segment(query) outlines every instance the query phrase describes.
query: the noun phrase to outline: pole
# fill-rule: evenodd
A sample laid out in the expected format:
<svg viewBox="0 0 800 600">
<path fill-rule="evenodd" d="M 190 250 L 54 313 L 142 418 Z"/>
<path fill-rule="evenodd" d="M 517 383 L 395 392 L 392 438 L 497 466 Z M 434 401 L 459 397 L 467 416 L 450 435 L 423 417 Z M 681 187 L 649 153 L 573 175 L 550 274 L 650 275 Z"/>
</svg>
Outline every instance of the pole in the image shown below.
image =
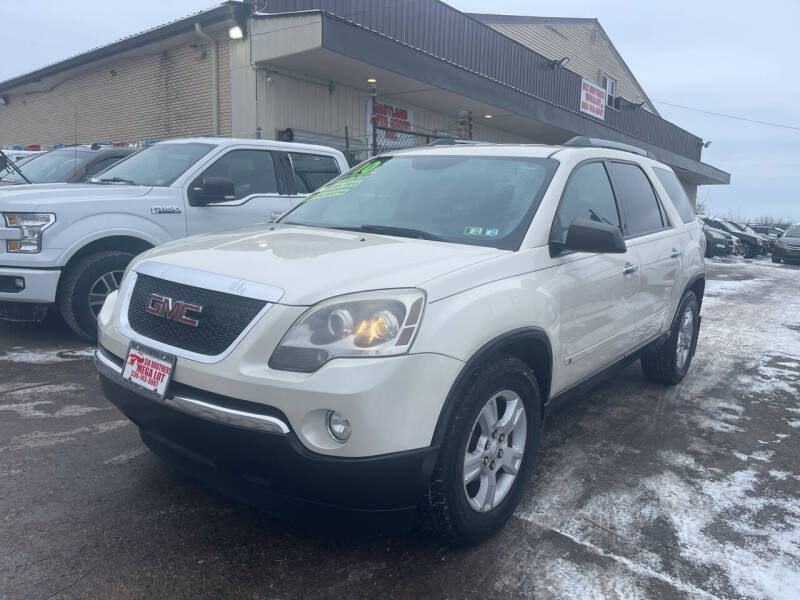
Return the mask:
<svg viewBox="0 0 800 600">
<path fill-rule="evenodd" d="M 373 84 L 371 88 L 371 95 L 372 99 L 371 110 L 372 138 L 372 156 L 376 156 L 378 153 L 376 120 L 377 112 L 377 90 L 376 85 Z"/>
</svg>

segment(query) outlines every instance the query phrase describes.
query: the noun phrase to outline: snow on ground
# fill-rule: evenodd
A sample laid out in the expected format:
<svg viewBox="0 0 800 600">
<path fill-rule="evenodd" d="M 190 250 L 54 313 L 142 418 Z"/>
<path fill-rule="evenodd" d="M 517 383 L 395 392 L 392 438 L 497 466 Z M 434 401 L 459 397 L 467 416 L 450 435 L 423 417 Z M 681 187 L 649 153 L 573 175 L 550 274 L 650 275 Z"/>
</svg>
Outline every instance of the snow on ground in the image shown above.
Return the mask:
<svg viewBox="0 0 800 600">
<path fill-rule="evenodd" d="M 546 440 L 531 491 L 515 516 L 560 540 L 536 572 L 550 571 L 555 575 L 534 579 L 540 598 L 645 598 L 656 597 L 794 599 L 800 597 L 800 471 L 798 446 L 800 418 L 800 271 L 774 267 L 767 262 L 710 263 L 701 334 L 692 370 L 680 387 L 664 389 L 643 382 L 636 366 L 627 369 L 622 377 L 598 389 L 585 400 L 586 411 L 572 424 L 553 419 L 558 440 Z M 581 413 L 571 409 L 569 419 Z"/>
</svg>

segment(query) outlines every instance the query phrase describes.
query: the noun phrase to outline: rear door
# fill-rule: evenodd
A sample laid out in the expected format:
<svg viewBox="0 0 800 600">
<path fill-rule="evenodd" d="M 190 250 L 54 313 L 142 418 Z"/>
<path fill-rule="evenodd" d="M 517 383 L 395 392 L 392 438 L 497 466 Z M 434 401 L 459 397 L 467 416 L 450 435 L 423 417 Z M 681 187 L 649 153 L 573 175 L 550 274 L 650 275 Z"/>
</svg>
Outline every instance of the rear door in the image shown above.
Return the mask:
<svg viewBox="0 0 800 600">
<path fill-rule="evenodd" d="M 681 234 L 672 224 L 666 211 L 658 199 L 652 183 L 641 166 L 633 162 L 609 161 L 607 164 L 621 212 L 623 233 L 630 253 L 639 271 L 639 288 L 634 301 L 635 309 L 634 314 L 635 320 L 634 347 L 646 343 L 663 331 L 672 301 L 672 296 L 681 272 L 681 255 L 686 243 L 681 238 Z"/>
<path fill-rule="evenodd" d="M 292 205 L 284 175 L 279 162 L 279 153 L 269 149 L 252 147 L 231 149 L 216 160 L 188 184 L 187 196 L 187 227 L 189 235 L 223 230 L 260 223 L 266 223 L 288 210 Z M 222 203 L 199 205 L 192 199 L 192 190 L 200 188 L 207 179 L 222 179 L 231 181 L 234 185 L 235 194 L 231 200 Z"/>
<path fill-rule="evenodd" d="M 639 285 L 639 273 L 635 270 L 630 252 L 623 254 L 597 254 L 585 252 L 565 252 L 553 258 L 552 282 L 561 312 L 557 360 L 561 361 L 563 378 L 554 384 L 562 390 L 593 374 L 622 357 L 631 346 L 635 329 L 634 312 L 634 301 Z M 620 216 L 605 165 L 601 160 L 582 164 L 575 168 L 567 183 L 551 230 L 550 239 L 565 241 L 568 228 L 575 218 L 584 218 L 620 226 Z"/>
<path fill-rule="evenodd" d="M 330 155 L 304 151 L 300 152 L 279 152 L 281 164 L 286 174 L 287 186 L 287 191 L 290 196 L 291 208 L 302 202 L 308 195 L 341 174 L 338 162 Z"/>
</svg>

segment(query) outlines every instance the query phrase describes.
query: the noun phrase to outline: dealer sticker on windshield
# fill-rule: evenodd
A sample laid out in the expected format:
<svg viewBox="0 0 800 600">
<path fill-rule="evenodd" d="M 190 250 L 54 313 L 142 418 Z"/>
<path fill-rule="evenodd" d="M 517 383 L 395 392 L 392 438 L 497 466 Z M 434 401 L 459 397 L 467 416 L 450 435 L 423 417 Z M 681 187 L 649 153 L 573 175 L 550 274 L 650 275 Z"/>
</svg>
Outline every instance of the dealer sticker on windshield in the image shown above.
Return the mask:
<svg viewBox="0 0 800 600">
<path fill-rule="evenodd" d="M 131 341 L 122 375 L 124 379 L 131 383 L 140 392 L 157 399 L 163 399 L 172 376 L 176 361 L 176 357 L 141 345 Z"/>
</svg>

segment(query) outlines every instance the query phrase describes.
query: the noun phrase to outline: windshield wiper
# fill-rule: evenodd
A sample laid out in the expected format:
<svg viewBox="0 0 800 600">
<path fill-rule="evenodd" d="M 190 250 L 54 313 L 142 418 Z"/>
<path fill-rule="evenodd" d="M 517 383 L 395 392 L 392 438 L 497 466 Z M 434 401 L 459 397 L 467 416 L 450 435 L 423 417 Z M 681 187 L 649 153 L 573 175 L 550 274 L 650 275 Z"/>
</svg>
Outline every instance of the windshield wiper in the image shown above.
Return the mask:
<svg viewBox="0 0 800 600">
<path fill-rule="evenodd" d="M 363 232 L 398 236 L 437 241 L 446 241 L 441 237 L 426 231 L 416 229 L 392 226 L 368 224 L 363 224 L 357 229 Z"/>
<path fill-rule="evenodd" d="M 123 183 L 131 185 L 140 185 L 132 180 L 122 178 L 117 176 L 110 178 L 104 178 L 99 180 L 100 182 L 117 183 Z"/>
</svg>

